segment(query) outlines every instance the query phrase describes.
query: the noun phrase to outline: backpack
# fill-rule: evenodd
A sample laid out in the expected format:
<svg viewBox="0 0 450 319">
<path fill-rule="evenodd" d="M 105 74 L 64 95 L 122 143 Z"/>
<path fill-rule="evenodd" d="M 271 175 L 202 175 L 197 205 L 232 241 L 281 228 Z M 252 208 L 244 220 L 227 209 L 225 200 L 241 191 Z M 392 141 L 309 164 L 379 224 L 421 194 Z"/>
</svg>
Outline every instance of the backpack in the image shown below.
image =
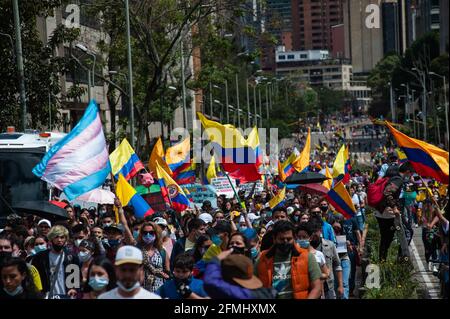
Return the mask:
<svg viewBox="0 0 450 319">
<path fill-rule="evenodd" d="M 377 209 L 382 202 L 384 197 L 384 190 L 389 180 L 389 177 L 385 177 L 379 179 L 374 183 L 369 184 L 367 194 L 368 205 Z"/>
</svg>

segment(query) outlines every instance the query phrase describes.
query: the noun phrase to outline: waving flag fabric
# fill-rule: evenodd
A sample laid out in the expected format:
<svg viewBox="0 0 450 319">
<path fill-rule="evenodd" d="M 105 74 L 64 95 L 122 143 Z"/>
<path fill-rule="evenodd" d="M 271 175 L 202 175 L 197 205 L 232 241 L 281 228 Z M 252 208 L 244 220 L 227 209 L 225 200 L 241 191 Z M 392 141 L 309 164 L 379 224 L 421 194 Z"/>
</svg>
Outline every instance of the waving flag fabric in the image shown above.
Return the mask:
<svg viewBox="0 0 450 319">
<path fill-rule="evenodd" d="M 156 173 L 160 187 L 161 187 L 161 192 L 163 196 L 167 203 L 171 204 L 172 208 L 179 212 L 183 211 L 189 207 L 189 201 L 183 190 L 180 187 L 164 169 L 156 162 Z"/>
<path fill-rule="evenodd" d="M 191 160 L 190 160 L 189 164 L 186 168 L 184 165 L 179 167 L 178 169 L 173 172 L 173 178 L 179 185 L 190 184 L 195 183 L 196 175 L 195 176 L 196 170 L 196 163 Z"/>
<path fill-rule="evenodd" d="M 200 113 L 197 113 L 214 149 L 215 154 L 217 154 L 224 170 L 232 177 L 240 180 L 241 183 L 253 182 L 260 180 L 259 168 L 262 163 L 262 155 L 259 144 L 258 130 L 255 126 L 246 139 L 242 136 L 239 130 L 229 124 L 223 125 L 217 122 L 209 120 Z"/>
<path fill-rule="evenodd" d="M 294 150 L 282 165 L 281 163 L 281 168 L 279 165 L 279 174 L 282 181 L 283 181 L 288 177 L 293 174 L 296 170 L 294 166 L 294 162 L 299 159 L 298 151 Z"/>
<path fill-rule="evenodd" d="M 206 179 L 208 184 L 210 184 L 212 178 L 216 178 L 217 176 L 216 166 L 215 157 L 213 156 L 211 156 L 210 162 L 207 169 L 206 174 Z"/>
<path fill-rule="evenodd" d="M 91 100 L 82 118 L 69 134 L 51 148 L 45 155 L 40 163 L 33 168 L 32 172 L 43 180 L 63 191 L 70 201 L 81 195 L 91 190 L 101 186 L 105 181 L 111 170 L 110 163 L 98 107 L 95 101 Z"/>
<path fill-rule="evenodd" d="M 268 203 L 269 207 L 272 209 L 282 206 L 284 203 L 285 198 L 286 194 L 286 187 L 285 187 L 279 191 Z"/>
<path fill-rule="evenodd" d="M 306 142 L 303 150 L 297 160 L 293 162 L 293 166 L 298 172 L 302 172 L 308 169 L 308 167 L 310 163 L 310 157 L 311 139 L 310 128 L 308 128 L 308 132 Z"/>
<path fill-rule="evenodd" d="M 134 210 L 135 217 L 139 218 L 143 218 L 146 216 L 151 216 L 154 212 L 150 206 L 132 186 L 128 183 L 122 174 L 119 174 L 118 181 L 116 185 L 116 193 L 117 197 L 120 201 L 123 206 L 132 206 Z"/>
<path fill-rule="evenodd" d="M 172 172 L 178 171 L 180 172 L 191 166 L 190 159 L 190 137 L 187 137 L 181 142 L 173 146 L 168 148 L 166 151 L 165 159 L 170 168 Z"/>
<path fill-rule="evenodd" d="M 420 176 L 433 178 L 442 183 L 449 185 L 449 153 L 433 145 L 417 139 L 412 138 L 395 129 L 390 123 L 386 122 L 386 125 L 390 130 L 398 145 L 406 155 L 411 165 Z"/>
<path fill-rule="evenodd" d="M 350 163 L 348 147 L 344 144 L 343 144 L 338 153 L 335 160 L 333 167 L 333 175 L 332 173 L 333 178 L 337 181 L 341 181 L 341 180 L 345 183 L 347 183 L 350 179 Z"/>
<path fill-rule="evenodd" d="M 120 145 L 111 153 L 109 157 L 111 165 L 112 172 L 116 179 L 118 179 L 120 173 L 128 180 L 135 176 L 140 170 L 144 169 L 144 166 L 138 157 L 129 143 L 125 137 Z"/>
<path fill-rule="evenodd" d="M 326 196 L 330 204 L 347 219 L 350 219 L 356 215 L 356 210 L 354 206 L 351 198 L 349 194 L 342 181 L 340 181 L 328 192 Z"/>
<path fill-rule="evenodd" d="M 329 169 L 327 165 L 325 168 L 325 176 L 330 179 L 327 179 L 321 184 L 329 190 L 332 188 L 332 183 L 333 179 L 332 178 L 332 174 L 331 174 Z"/>
<path fill-rule="evenodd" d="M 163 145 L 161 138 L 159 138 L 157 142 L 155 144 L 152 151 L 148 164 L 149 169 L 154 173 L 156 172 L 156 166 L 157 162 L 169 175 L 172 175 L 172 172 L 170 168 L 166 162 L 165 157 Z"/>
</svg>

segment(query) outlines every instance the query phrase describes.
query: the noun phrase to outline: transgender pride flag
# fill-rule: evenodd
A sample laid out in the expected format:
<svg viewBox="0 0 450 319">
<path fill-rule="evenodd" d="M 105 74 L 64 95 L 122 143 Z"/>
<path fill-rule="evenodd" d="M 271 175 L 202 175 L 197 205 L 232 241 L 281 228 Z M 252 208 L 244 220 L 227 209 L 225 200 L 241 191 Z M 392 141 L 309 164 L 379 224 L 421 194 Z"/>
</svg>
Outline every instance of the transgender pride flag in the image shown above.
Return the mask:
<svg viewBox="0 0 450 319">
<path fill-rule="evenodd" d="M 109 156 L 103 131 L 98 107 L 95 101 L 91 100 L 82 118 L 72 131 L 50 149 L 45 155 L 40 163 L 33 168 L 32 172 L 43 180 L 63 191 L 70 201 L 85 193 L 102 185 L 110 172 Z"/>
</svg>

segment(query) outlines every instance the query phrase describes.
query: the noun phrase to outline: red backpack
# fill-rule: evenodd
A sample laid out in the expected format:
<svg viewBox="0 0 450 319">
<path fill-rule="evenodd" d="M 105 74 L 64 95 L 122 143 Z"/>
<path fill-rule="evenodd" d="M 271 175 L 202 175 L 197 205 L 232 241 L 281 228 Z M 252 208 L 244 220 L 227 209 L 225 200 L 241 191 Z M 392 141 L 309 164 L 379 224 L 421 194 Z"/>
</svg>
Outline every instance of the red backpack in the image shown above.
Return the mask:
<svg viewBox="0 0 450 319">
<path fill-rule="evenodd" d="M 385 178 L 378 179 L 375 183 L 371 183 L 368 187 L 367 192 L 368 205 L 372 207 L 377 208 L 382 201 L 384 196 L 383 192 L 384 192 L 385 187 L 390 178 L 387 177 L 383 177 Z"/>
</svg>

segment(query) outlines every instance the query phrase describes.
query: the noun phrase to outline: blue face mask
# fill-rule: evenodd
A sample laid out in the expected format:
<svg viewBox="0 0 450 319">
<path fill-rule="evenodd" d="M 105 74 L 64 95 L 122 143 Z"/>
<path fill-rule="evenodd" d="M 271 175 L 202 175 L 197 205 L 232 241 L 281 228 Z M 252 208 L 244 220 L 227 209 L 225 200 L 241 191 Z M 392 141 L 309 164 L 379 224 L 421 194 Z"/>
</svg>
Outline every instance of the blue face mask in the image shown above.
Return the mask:
<svg viewBox="0 0 450 319">
<path fill-rule="evenodd" d="M 96 277 L 90 277 L 88 284 L 91 286 L 94 291 L 99 291 L 106 287 L 109 283 L 109 279 L 108 278 L 95 276 Z"/>
<path fill-rule="evenodd" d="M 11 292 L 6 289 L 4 286 L 3 290 L 9 295 L 12 296 L 16 296 L 22 293 L 23 291 L 23 287 L 20 285 L 14 289 L 15 290 Z"/>
<path fill-rule="evenodd" d="M 156 236 L 151 234 L 147 234 L 143 236 L 143 239 L 144 243 L 149 244 L 155 243 L 154 242 L 156 238 Z"/>
<path fill-rule="evenodd" d="M 38 253 L 47 249 L 47 248 L 46 244 L 42 244 L 40 245 L 36 245 L 33 250 L 34 251 L 33 255 Z"/>
<path fill-rule="evenodd" d="M 214 235 L 211 237 L 211 241 L 217 246 L 220 246 L 222 244 L 222 240 L 218 235 Z"/>
<path fill-rule="evenodd" d="M 258 255 L 258 249 L 257 251 L 256 247 L 252 247 L 250 250 L 251 255 L 252 259 L 255 259 Z"/>
<path fill-rule="evenodd" d="M 308 240 L 297 240 L 297 244 L 298 243 L 300 247 L 305 249 L 309 247 L 310 243 L 310 241 Z"/>
<path fill-rule="evenodd" d="M 133 237 L 136 241 L 137 240 L 139 235 L 139 231 L 138 230 L 134 230 L 133 233 Z"/>
</svg>

